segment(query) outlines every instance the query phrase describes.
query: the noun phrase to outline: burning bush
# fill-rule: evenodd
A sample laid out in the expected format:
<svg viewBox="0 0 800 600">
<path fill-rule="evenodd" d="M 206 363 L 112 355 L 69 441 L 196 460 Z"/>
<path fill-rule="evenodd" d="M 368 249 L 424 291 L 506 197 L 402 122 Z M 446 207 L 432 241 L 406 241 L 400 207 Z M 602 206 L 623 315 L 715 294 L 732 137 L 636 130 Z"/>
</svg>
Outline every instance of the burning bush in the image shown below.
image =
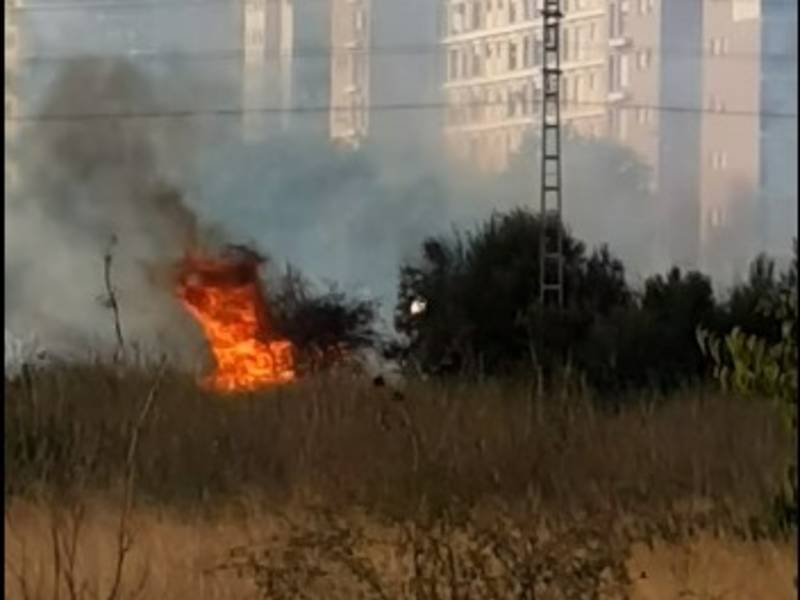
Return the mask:
<svg viewBox="0 0 800 600">
<path fill-rule="evenodd" d="M 312 294 L 308 282 L 290 266 L 275 284 L 276 293 L 269 295 L 258 271 L 266 259 L 250 248 L 230 245 L 216 258 L 193 254 L 187 255 L 178 266 L 177 293 L 186 308 L 196 319 L 204 331 L 216 364 L 214 373 L 207 378 L 206 383 L 211 388 L 229 392 L 246 391 L 270 385 L 291 382 L 301 373 L 324 370 L 352 356 L 356 350 L 370 346 L 377 340 L 372 326 L 375 316 L 375 308 L 372 302 L 350 300 L 343 293 L 332 290 L 318 297 Z"/>
</svg>

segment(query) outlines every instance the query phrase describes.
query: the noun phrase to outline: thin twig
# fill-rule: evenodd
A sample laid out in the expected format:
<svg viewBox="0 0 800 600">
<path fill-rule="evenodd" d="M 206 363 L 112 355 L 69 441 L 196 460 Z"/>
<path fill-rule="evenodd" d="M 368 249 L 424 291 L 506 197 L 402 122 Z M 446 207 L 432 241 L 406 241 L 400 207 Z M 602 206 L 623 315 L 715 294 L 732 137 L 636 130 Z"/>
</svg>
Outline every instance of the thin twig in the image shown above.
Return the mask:
<svg viewBox="0 0 800 600">
<path fill-rule="evenodd" d="M 118 362 L 122 357 L 125 345 L 123 336 L 119 306 L 116 296 L 115 290 L 112 284 L 111 272 L 113 257 L 113 249 L 116 245 L 118 240 L 115 234 L 112 234 L 108 247 L 104 255 L 104 279 L 107 296 L 107 305 L 112 311 L 114 319 L 115 332 L 117 340 L 117 348 L 114 355 L 114 363 Z"/>
<path fill-rule="evenodd" d="M 112 585 L 107 596 L 107 600 L 116 600 L 119 595 L 126 558 L 132 546 L 132 537 L 128 529 L 128 523 L 133 504 L 134 497 L 136 466 L 135 460 L 140 432 L 155 400 L 159 388 L 166 370 L 166 361 L 162 359 L 155 380 L 150 389 L 132 429 L 130 441 L 126 458 L 126 472 L 123 502 L 117 534 L 117 552 L 114 577 Z"/>
</svg>

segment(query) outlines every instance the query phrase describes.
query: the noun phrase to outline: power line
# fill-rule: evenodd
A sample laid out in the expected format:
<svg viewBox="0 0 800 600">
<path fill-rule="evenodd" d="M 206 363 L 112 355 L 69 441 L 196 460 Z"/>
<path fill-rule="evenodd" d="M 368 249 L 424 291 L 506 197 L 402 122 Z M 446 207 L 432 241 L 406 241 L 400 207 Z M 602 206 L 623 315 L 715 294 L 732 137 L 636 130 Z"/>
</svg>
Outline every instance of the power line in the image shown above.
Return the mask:
<svg viewBox="0 0 800 600">
<path fill-rule="evenodd" d="M 319 105 L 319 106 L 284 108 L 275 107 L 245 108 L 189 109 L 169 111 L 128 111 L 96 113 L 66 113 L 22 115 L 14 117 L 5 117 L 5 122 L 64 122 L 110 120 L 182 119 L 196 117 L 216 117 L 239 116 L 245 114 L 312 114 L 353 110 L 350 106 Z M 797 113 L 786 113 L 767 111 L 723 110 L 718 111 L 692 107 L 668 106 L 652 104 L 616 103 L 617 108 L 625 110 L 650 110 L 658 112 L 684 114 L 708 114 L 720 117 L 753 117 L 793 120 L 797 119 Z M 370 107 L 372 112 L 397 112 L 454 108 L 458 109 L 507 105 L 505 101 L 484 101 L 453 104 L 444 102 L 383 104 Z M 570 101 L 562 105 L 566 107 L 606 107 L 612 103 L 604 102 Z"/>
<path fill-rule="evenodd" d="M 281 58 L 285 57 L 300 58 L 327 58 L 338 52 L 345 52 L 349 54 L 375 56 L 442 56 L 446 48 L 440 44 L 407 44 L 409 45 L 375 46 L 360 49 L 343 46 L 312 46 L 295 48 L 292 52 L 264 52 L 259 55 L 268 58 Z M 231 60 L 240 60 L 245 54 L 245 48 L 233 48 L 225 50 L 218 50 L 205 52 L 155 51 L 134 51 L 123 54 L 107 54 L 89 55 L 106 59 L 147 60 L 172 60 L 207 62 Z M 664 56 L 709 57 L 715 59 L 752 61 L 771 60 L 797 62 L 797 55 L 786 53 L 731 53 L 717 54 L 706 52 L 664 50 L 658 45 L 634 46 L 635 51 L 648 51 L 657 53 Z M 53 54 L 23 55 L 16 61 L 29 64 L 70 62 L 88 56 L 78 54 L 71 56 Z M 604 49 L 606 44 L 582 44 L 576 47 L 582 50 Z M 465 42 L 465 45 L 471 45 L 475 42 Z"/>
</svg>

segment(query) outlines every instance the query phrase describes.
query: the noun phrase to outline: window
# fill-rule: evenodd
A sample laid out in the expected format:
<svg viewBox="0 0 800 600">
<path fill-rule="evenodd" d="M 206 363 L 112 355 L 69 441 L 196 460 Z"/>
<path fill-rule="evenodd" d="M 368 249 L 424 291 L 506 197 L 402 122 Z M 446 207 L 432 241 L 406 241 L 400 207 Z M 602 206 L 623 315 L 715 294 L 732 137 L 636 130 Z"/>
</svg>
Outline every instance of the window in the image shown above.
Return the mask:
<svg viewBox="0 0 800 600">
<path fill-rule="evenodd" d="M 526 20 L 530 20 L 534 17 L 536 13 L 535 0 L 524 0 L 524 16 Z"/>
<path fill-rule="evenodd" d="M 727 53 L 728 49 L 728 39 L 725 37 L 721 37 L 717 38 L 711 38 L 709 41 L 709 53 L 713 56 L 720 56 Z"/>
<path fill-rule="evenodd" d="M 523 39 L 523 64 L 524 68 L 530 67 L 532 57 L 531 54 L 531 41 L 530 36 L 526 35 Z"/>
<path fill-rule="evenodd" d="M 456 34 L 461 33 L 464 31 L 466 20 L 466 6 L 463 2 L 455 5 L 452 8 L 451 23 L 451 33 Z"/>
<path fill-rule="evenodd" d="M 713 170 L 725 170 L 727 167 L 727 153 L 723 151 L 712 151 L 710 161 Z"/>
<path fill-rule="evenodd" d="M 620 79 L 620 83 L 621 87 L 627 87 L 629 84 L 629 55 L 621 55 L 619 61 Z"/>
<path fill-rule="evenodd" d="M 573 44 L 574 48 L 573 53 L 575 60 L 581 60 L 585 53 L 584 49 L 583 32 L 583 27 L 575 27 L 574 30 L 573 40 Z"/>
<path fill-rule="evenodd" d="M 483 73 L 483 62 L 479 47 L 475 46 L 472 50 L 472 77 L 480 77 Z"/>
<path fill-rule="evenodd" d="M 514 24 L 517 19 L 517 11 L 516 0 L 509 0 L 508 9 L 508 20 L 510 24 Z"/>
<path fill-rule="evenodd" d="M 472 29 L 474 30 L 481 29 L 483 21 L 482 16 L 482 5 L 479 1 L 475 1 L 472 6 Z"/>
<path fill-rule="evenodd" d="M 509 42 L 508 51 L 508 69 L 511 71 L 516 70 L 518 65 L 517 46 L 516 42 L 512 41 L 513 42 Z"/>
<path fill-rule="evenodd" d="M 533 48 L 533 63 L 537 66 L 541 65 L 543 57 L 542 52 L 542 39 L 541 34 L 537 32 L 534 37 Z"/>
<path fill-rule="evenodd" d="M 571 58 L 570 52 L 571 50 L 569 42 L 570 42 L 570 29 L 564 27 L 562 34 L 562 55 L 565 62 L 570 60 Z"/>
<path fill-rule="evenodd" d="M 629 57 L 626 55 L 617 55 L 615 54 L 609 57 L 608 90 L 613 93 L 622 91 L 629 83 Z"/>
<path fill-rule="evenodd" d="M 587 78 L 587 90 L 590 91 L 594 91 L 596 86 L 596 75 L 594 72 L 590 72 Z"/>
<path fill-rule="evenodd" d="M 457 50 L 451 49 L 449 53 L 449 80 L 457 80 L 459 76 L 459 55 Z"/>
<path fill-rule="evenodd" d="M 637 65 L 639 70 L 644 70 L 649 68 L 651 62 L 652 56 L 652 51 L 648 49 L 646 50 L 642 50 L 637 53 Z"/>
<path fill-rule="evenodd" d="M 611 2 L 608 7 L 608 16 L 609 22 L 608 27 L 609 33 L 609 37 L 613 38 L 617 36 L 617 7 L 615 3 Z"/>
</svg>

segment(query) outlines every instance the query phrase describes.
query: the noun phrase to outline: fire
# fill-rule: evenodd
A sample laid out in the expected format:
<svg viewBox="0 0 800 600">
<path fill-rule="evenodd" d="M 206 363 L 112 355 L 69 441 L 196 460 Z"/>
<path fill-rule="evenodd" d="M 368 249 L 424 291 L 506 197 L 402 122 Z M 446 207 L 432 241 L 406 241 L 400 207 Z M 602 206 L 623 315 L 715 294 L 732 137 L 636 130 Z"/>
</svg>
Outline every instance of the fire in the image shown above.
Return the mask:
<svg viewBox="0 0 800 600">
<path fill-rule="evenodd" d="M 203 381 L 208 388 L 224 392 L 239 392 L 250 391 L 271 385 L 292 382 L 296 377 L 293 346 L 291 342 L 276 338 L 268 323 L 265 300 L 259 284 L 258 265 L 262 260 L 251 253 L 217 258 L 186 257 L 179 266 L 177 294 L 185 307 L 200 324 L 208 341 L 216 363 L 215 371 Z"/>
</svg>

